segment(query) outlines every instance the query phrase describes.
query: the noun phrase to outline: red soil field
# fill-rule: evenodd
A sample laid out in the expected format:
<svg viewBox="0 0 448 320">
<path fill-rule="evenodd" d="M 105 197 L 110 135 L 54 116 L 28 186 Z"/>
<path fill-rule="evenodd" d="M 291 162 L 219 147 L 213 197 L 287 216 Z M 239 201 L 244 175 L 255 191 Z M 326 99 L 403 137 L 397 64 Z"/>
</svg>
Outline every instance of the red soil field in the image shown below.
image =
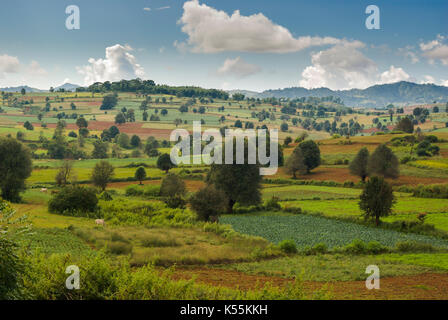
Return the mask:
<svg viewBox="0 0 448 320">
<path fill-rule="evenodd" d="M 365 286 L 365 281 L 340 281 L 327 283 L 314 281 L 304 281 L 304 291 L 311 294 L 326 285 L 331 294 L 332 298 L 341 300 L 346 299 L 397 299 L 401 300 L 410 299 L 419 299 L 444 300 L 448 299 L 448 274 L 432 274 L 427 273 L 418 275 L 380 278 L 380 290 L 368 290 Z M 235 271 L 216 269 L 200 268 L 194 269 L 177 269 L 172 276 L 175 279 L 184 279 L 188 280 L 195 277 L 198 282 L 215 286 L 219 286 L 233 288 L 238 288 L 242 290 L 254 289 L 268 283 L 278 287 L 283 287 L 294 280 L 279 277 L 267 276 L 251 275 Z"/>
</svg>

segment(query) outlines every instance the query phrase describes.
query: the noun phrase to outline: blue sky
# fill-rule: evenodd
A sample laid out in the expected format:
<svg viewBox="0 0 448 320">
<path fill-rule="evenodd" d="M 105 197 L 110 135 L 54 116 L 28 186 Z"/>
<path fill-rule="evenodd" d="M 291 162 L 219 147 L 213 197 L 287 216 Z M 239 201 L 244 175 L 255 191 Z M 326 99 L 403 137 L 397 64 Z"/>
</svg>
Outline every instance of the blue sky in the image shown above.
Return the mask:
<svg viewBox="0 0 448 320">
<path fill-rule="evenodd" d="M 0 87 L 26 84 L 43 89 L 59 85 L 66 81 L 83 85 L 98 81 L 137 77 L 154 80 L 158 83 L 232 89 L 238 88 L 259 91 L 267 89 L 300 86 L 311 88 L 325 86 L 333 89 L 362 88 L 378 83 L 386 83 L 404 80 L 448 85 L 448 0 L 424 0 L 350 1 L 320 0 L 309 1 L 289 0 L 270 1 L 266 0 L 198 0 L 187 1 L 171 0 L 97 0 L 93 1 L 31 0 L 16 0 L 2 3 L 0 14 L 0 28 L 2 32 L 0 48 Z M 65 7 L 76 4 L 80 10 L 80 30 L 66 30 Z M 380 30 L 369 30 L 365 27 L 366 7 L 373 4 L 380 8 Z"/>
</svg>

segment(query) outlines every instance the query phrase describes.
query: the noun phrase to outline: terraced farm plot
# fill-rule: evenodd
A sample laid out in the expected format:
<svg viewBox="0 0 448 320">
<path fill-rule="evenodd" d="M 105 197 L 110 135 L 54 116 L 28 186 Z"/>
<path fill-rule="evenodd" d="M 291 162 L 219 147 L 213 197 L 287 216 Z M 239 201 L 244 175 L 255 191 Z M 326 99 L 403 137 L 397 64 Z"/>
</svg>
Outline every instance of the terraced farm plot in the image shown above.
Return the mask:
<svg viewBox="0 0 448 320">
<path fill-rule="evenodd" d="M 336 216 L 340 217 L 349 216 L 361 216 L 361 211 L 358 204 L 359 200 L 340 200 L 304 201 L 287 201 L 281 204 L 285 207 L 299 207 L 307 211 L 322 213 L 327 216 Z M 403 197 L 397 197 L 397 201 L 393 209 L 393 214 L 415 214 L 423 212 L 426 213 L 441 213 L 448 212 L 448 199 L 440 199 L 418 198 L 402 196 Z"/>
<path fill-rule="evenodd" d="M 308 215 L 281 216 L 275 215 L 269 216 L 226 216 L 221 219 L 222 223 L 230 224 L 238 232 L 262 237 L 274 243 L 278 243 L 283 240 L 290 239 L 294 240 L 299 248 L 303 248 L 321 243 L 325 243 L 330 248 L 342 246 L 352 242 L 355 239 L 360 239 L 366 242 L 377 241 L 386 246 L 394 246 L 397 242 L 406 241 L 414 241 L 431 244 L 437 246 L 448 248 L 448 241 L 442 240 L 436 238 L 413 234 L 407 234 L 389 230 L 364 226 L 352 223 Z"/>
<path fill-rule="evenodd" d="M 299 200 L 316 199 L 316 198 L 323 199 L 351 199 L 359 197 L 361 190 L 359 189 L 348 188 L 334 187 L 316 186 L 300 185 L 291 185 L 287 186 L 278 186 L 268 187 L 263 190 L 263 198 L 268 199 L 274 196 L 279 198 L 280 200 L 293 199 Z"/>
</svg>

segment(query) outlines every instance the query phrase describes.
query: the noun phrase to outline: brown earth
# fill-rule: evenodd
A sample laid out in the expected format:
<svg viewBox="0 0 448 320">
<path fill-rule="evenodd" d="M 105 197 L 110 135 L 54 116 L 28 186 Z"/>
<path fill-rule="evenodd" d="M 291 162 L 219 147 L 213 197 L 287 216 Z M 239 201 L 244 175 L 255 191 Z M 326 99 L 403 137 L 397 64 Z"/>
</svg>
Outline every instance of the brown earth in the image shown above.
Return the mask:
<svg viewBox="0 0 448 320">
<path fill-rule="evenodd" d="M 331 181 L 341 182 L 350 181 L 357 182 L 359 181 L 359 177 L 351 175 L 348 168 L 328 167 L 319 167 L 314 169 L 310 174 L 299 176 L 298 175 L 298 179 L 306 180 Z M 405 176 L 401 175 L 398 179 L 388 181 L 393 185 L 410 185 L 427 184 L 431 184 L 446 183 L 446 178 L 432 178 L 409 176 Z M 274 178 L 291 178 L 291 176 L 287 174 L 283 168 L 279 168 L 278 172 Z"/>
<path fill-rule="evenodd" d="M 415 299 L 444 300 L 448 299 L 448 274 L 436 274 L 428 273 L 411 276 L 404 276 L 384 278 L 380 278 L 380 289 L 367 290 L 365 285 L 365 281 L 340 281 L 327 283 L 314 281 L 304 281 L 304 288 L 307 293 L 311 294 L 326 284 L 334 299 L 379 299 L 383 300 L 394 299 Z M 268 276 L 251 275 L 235 271 L 216 269 L 199 268 L 201 269 L 177 269 L 172 276 L 175 279 L 190 279 L 195 278 L 197 282 L 215 286 L 219 286 L 244 290 L 259 288 L 268 283 L 274 286 L 283 287 L 292 282 L 294 280 L 284 278 Z"/>
<path fill-rule="evenodd" d="M 193 192 L 198 190 L 206 184 L 202 181 L 194 180 L 184 180 L 187 190 Z M 135 185 L 139 183 L 137 182 L 129 182 L 125 181 L 127 182 L 113 182 L 108 184 L 108 187 L 114 189 L 121 189 L 126 187 L 130 185 Z M 161 184 L 161 180 L 150 180 L 146 181 L 142 181 L 144 185 L 159 185 Z"/>
<path fill-rule="evenodd" d="M 143 123 L 136 122 L 130 123 L 129 122 L 121 125 L 116 125 L 120 131 L 129 135 L 136 134 L 142 138 L 146 138 L 150 136 L 163 139 L 169 139 L 172 129 L 167 129 L 145 128 L 142 127 Z M 109 128 L 115 124 L 109 121 L 89 121 L 88 129 L 91 131 L 101 131 Z M 67 130 L 78 130 L 76 124 L 71 123 L 67 125 Z M 47 128 L 56 128 L 57 124 L 51 123 L 53 124 L 47 124 Z M 40 127 L 40 123 L 33 123 L 33 126 Z M 20 126 L 24 124 L 19 122 Z"/>
</svg>

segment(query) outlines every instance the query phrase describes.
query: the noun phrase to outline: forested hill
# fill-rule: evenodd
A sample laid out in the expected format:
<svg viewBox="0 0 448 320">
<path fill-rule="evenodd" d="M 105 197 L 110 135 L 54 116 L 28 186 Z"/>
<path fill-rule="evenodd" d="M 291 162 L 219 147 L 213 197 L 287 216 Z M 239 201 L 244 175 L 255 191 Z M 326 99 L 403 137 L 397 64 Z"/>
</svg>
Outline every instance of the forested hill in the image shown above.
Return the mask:
<svg viewBox="0 0 448 320">
<path fill-rule="evenodd" d="M 391 103 L 399 105 L 433 103 L 434 101 L 441 102 L 448 102 L 448 87 L 431 84 L 419 84 L 404 81 L 390 84 L 376 85 L 363 89 L 339 90 L 335 91 L 327 88 L 308 89 L 301 87 L 296 87 L 274 90 L 268 90 L 260 93 L 244 91 L 247 96 L 262 98 L 272 97 L 281 98 L 316 97 L 324 97 L 333 96 L 341 98 L 344 102 L 346 106 L 383 107 Z"/>
</svg>

